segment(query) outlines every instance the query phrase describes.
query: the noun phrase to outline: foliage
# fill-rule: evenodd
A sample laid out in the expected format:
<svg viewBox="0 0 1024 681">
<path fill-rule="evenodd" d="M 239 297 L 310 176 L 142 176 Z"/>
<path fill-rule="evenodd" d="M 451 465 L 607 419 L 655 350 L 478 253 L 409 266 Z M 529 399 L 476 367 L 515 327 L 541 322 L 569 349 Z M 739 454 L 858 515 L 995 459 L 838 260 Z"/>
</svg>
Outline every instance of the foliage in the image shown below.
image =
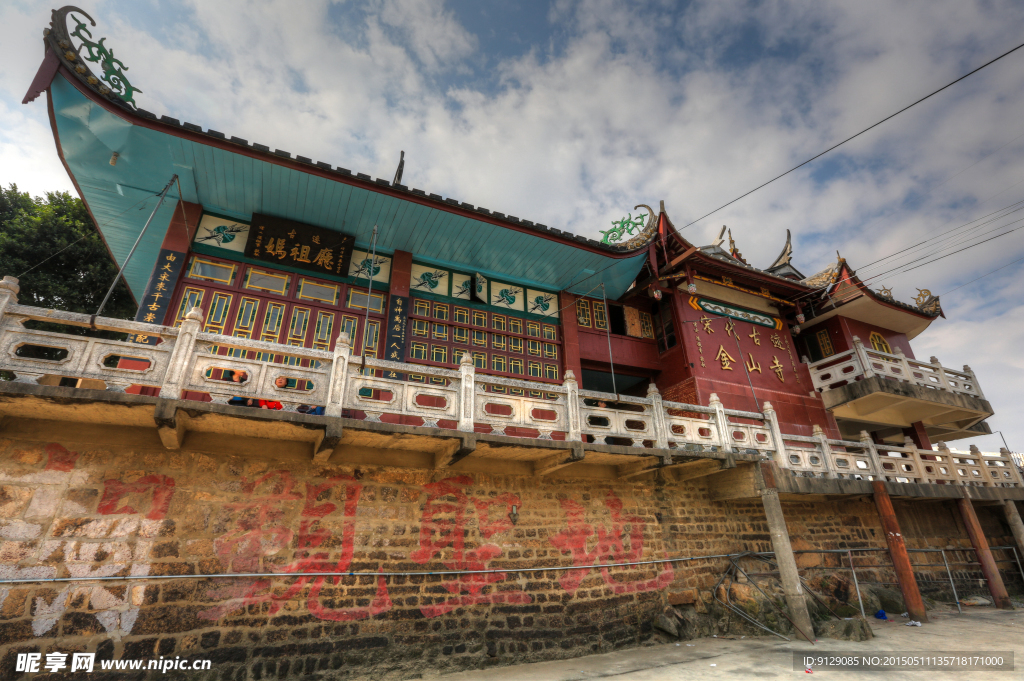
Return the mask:
<svg viewBox="0 0 1024 681">
<path fill-rule="evenodd" d="M 66 192 L 49 192 L 42 198 L 19 192 L 15 183 L 5 189 L 0 186 L 0 275 L 19 276 L 20 293 L 18 297 L 21 304 L 91 314 L 95 313 L 118 270 L 82 201 Z M 136 306 L 125 283 L 121 279 L 103 313 L 105 317 L 129 319 L 134 317 Z"/>
</svg>

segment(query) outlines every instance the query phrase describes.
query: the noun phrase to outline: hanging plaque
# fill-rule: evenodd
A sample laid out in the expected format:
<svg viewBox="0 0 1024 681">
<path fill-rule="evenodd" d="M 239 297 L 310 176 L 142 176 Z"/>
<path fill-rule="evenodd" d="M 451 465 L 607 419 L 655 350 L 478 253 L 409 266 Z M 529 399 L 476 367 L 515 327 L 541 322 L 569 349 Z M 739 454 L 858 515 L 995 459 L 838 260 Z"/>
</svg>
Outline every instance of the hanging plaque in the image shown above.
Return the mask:
<svg viewBox="0 0 1024 681">
<path fill-rule="evenodd" d="M 273 265 L 284 265 L 302 269 L 317 274 L 344 277 L 348 275 L 355 237 L 334 231 L 281 218 L 253 213 L 251 224 L 250 235 L 245 248 L 245 256 Z"/>
</svg>

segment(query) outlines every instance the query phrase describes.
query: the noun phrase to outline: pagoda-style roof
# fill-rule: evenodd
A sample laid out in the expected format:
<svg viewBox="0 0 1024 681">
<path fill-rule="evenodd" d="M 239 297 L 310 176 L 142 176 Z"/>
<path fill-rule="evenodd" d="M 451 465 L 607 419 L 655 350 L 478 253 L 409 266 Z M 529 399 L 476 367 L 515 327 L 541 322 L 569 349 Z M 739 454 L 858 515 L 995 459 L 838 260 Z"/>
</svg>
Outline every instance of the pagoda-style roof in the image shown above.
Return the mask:
<svg viewBox="0 0 1024 681">
<path fill-rule="evenodd" d="M 804 280 L 804 283 L 821 291 L 806 300 L 810 310 L 804 328 L 812 327 L 832 317 L 839 315 L 905 334 L 911 339 L 922 333 L 939 315 L 944 317 L 939 298 L 927 290 L 920 290 L 914 305 L 895 300 L 889 290 L 874 291 L 860 280 L 844 258 L 840 258 L 820 272 Z"/>
<path fill-rule="evenodd" d="M 168 196 L 203 205 L 204 210 L 247 221 L 254 212 L 282 217 L 354 235 L 358 246 L 367 247 L 373 226 L 378 226 L 378 248 L 384 251 L 405 250 L 426 262 L 555 290 L 588 290 L 603 281 L 610 297 L 619 297 L 634 281 L 646 258 L 645 248 L 655 233 L 654 220 L 623 244 L 608 244 L 440 195 L 301 156 L 134 107 L 132 85 L 119 94 L 92 73 L 87 63 L 94 50 L 86 41 L 77 50 L 72 35 L 80 36 L 86 13 L 68 7 L 54 11 L 43 63 L 24 101 L 32 101 L 45 89 L 52 128 L 61 158 L 116 262 L 123 262 L 163 188 L 174 174 L 179 177 Z M 150 229 L 124 272 L 131 291 L 139 296 L 152 270 L 165 229 Z M 152 224 L 167 227 L 175 201 L 166 201 Z M 65 23 L 72 12 L 79 25 L 70 36 Z"/>
</svg>

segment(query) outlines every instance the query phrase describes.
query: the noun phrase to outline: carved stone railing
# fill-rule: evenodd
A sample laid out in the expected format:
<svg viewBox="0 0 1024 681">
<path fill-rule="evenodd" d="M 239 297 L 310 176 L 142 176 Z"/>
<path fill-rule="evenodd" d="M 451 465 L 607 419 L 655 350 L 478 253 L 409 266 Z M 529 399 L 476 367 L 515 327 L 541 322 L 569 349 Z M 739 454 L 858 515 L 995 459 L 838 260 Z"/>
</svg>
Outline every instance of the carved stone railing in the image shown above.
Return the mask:
<svg viewBox="0 0 1024 681">
<path fill-rule="evenodd" d="M 997 457 L 917 450 L 909 440 L 901 447 L 874 444 L 865 432 L 860 442 L 829 439 L 817 425 L 812 436 L 783 434 L 771 403 L 762 403 L 763 412 L 730 411 L 713 393 L 707 406 L 664 401 L 652 382 L 645 398 L 581 390 L 570 370 L 561 385 L 476 374 L 468 352 L 457 370 L 353 356 L 347 333 L 339 335 L 334 351 L 315 350 L 201 332 L 201 310 L 190 310 L 179 329 L 17 305 L 17 280 L 0 281 L 0 371 L 10 372 L 16 382 L 37 383 L 44 375 L 88 380 L 118 393 L 133 385 L 154 387 L 163 398 L 182 399 L 189 393 L 204 393 L 215 402 L 279 402 L 285 411 L 296 411 L 300 406 L 321 407 L 327 416 L 394 422 L 463 431 L 625 446 L 640 454 L 647 448 L 670 462 L 675 449 L 684 457 L 686 452 L 741 452 L 757 454 L 805 476 L 996 486 L 1021 486 L 1021 475 L 1008 452 Z M 156 346 L 27 329 L 30 320 L 161 338 Z"/>
<path fill-rule="evenodd" d="M 854 349 L 808 364 L 814 388 L 821 393 L 851 382 L 877 376 L 910 383 L 931 389 L 951 392 L 984 399 L 984 395 L 972 370 L 966 364 L 961 372 L 943 367 L 934 356 L 927 362 L 907 358 L 899 347 L 894 354 L 881 352 L 866 347 L 858 337 L 853 336 Z"/>
</svg>

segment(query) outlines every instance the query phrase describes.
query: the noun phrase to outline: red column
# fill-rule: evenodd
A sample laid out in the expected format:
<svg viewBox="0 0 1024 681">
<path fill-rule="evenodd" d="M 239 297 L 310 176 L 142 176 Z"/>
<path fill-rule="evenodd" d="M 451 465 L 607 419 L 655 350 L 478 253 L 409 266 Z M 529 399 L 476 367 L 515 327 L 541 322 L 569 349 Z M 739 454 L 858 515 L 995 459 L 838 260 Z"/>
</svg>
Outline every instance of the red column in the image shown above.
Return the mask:
<svg viewBox="0 0 1024 681">
<path fill-rule="evenodd" d="M 998 568 L 993 558 L 986 538 L 979 523 L 970 498 L 963 497 L 957 501 L 962 518 L 976 553 L 995 605 L 1002 609 L 1013 609 L 1004 584 L 999 573 Z"/>
<path fill-rule="evenodd" d="M 575 304 L 576 296 L 566 291 L 560 291 L 559 296 L 559 305 L 561 312 L 560 317 L 561 321 L 564 362 L 565 369 L 573 371 L 577 381 L 582 385 L 582 373 L 578 327 Z"/>
<path fill-rule="evenodd" d="M 873 481 L 874 498 L 898 581 L 910 619 L 922 622 L 928 622 L 926 611 L 919 591 L 900 528 L 889 496 L 882 481 Z"/>
<path fill-rule="evenodd" d="M 400 251 L 395 251 L 392 260 L 391 273 L 390 294 L 405 297 L 409 296 L 410 290 L 412 255 L 410 252 Z"/>
<path fill-rule="evenodd" d="M 909 428 L 904 428 L 903 432 L 905 436 L 909 436 L 912 440 L 917 448 L 923 450 L 932 450 L 932 445 L 922 422 L 913 422 Z"/>
</svg>

